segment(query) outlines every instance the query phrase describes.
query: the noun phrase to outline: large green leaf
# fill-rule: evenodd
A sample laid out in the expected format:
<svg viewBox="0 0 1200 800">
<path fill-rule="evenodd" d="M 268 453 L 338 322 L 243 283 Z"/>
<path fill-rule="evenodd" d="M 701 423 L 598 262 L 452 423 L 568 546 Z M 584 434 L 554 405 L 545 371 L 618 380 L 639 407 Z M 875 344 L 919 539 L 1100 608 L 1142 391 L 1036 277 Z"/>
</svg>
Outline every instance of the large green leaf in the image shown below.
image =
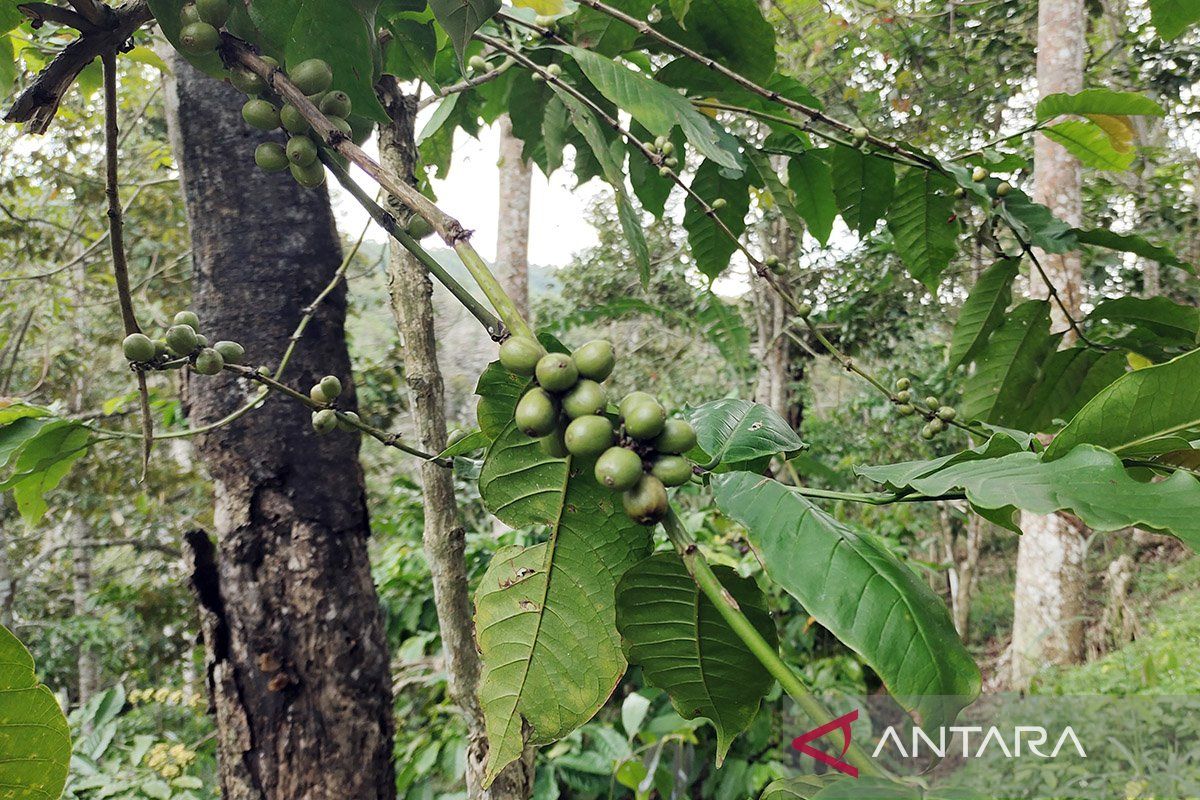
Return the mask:
<svg viewBox="0 0 1200 800">
<path fill-rule="evenodd" d="M 834 194 L 844 220 L 850 228 L 864 234 L 869 233 L 891 204 L 894 190 L 895 175 L 893 162 L 863 152 L 857 148 L 838 145 L 829 152 Z"/>
<path fill-rule="evenodd" d="M 678 555 L 669 551 L 652 556 L 626 571 L 617 588 L 617 624 L 629 663 L 641 666 L 645 682 L 667 691 L 677 712 L 686 719 L 707 718 L 717 731 L 717 763 L 720 767 L 733 739 L 750 725 L 774 680 L 696 585 Z M 752 579 L 742 578 L 730 567 L 716 566 L 713 572 L 760 634 L 775 647 L 778 637 L 763 595 Z"/>
<path fill-rule="evenodd" d="M 683 225 L 688 234 L 688 241 L 697 269 L 710 278 L 716 278 L 728 267 L 731 256 L 737 249 L 737 243 L 720 228 L 698 203 L 690 196 L 685 199 Z M 725 200 L 725 206 L 717 211 L 716 215 L 736 238 L 745 230 L 745 217 L 749 209 L 749 198 L 746 182 L 724 177 L 717 162 L 707 160 L 698 168 L 690 185 L 692 190 L 709 204 L 720 197 Z"/>
<path fill-rule="evenodd" d="M 1169 250 L 1151 243 L 1141 236 L 1135 235 L 1118 234 L 1106 229 L 1074 229 L 1073 233 L 1079 243 L 1130 253 L 1170 266 L 1180 267 L 1191 272 L 1192 268 L 1182 262 Z"/>
<path fill-rule="evenodd" d="M 1124 457 L 1161 453 L 1177 449 L 1178 437 L 1200 429 L 1200 350 L 1195 350 L 1165 363 L 1134 371 L 1121 377 L 1091 399 L 1058 435 L 1047 450 L 1047 459 L 1063 458 L 1082 442 L 1098 445 Z"/>
<path fill-rule="evenodd" d="M 1029 196 L 1017 189 L 1013 189 L 996 208 L 998 215 L 1008 223 L 1024 240 L 1048 253 L 1063 253 L 1076 249 L 1078 244 L 1073 227 L 1055 216 L 1047 206 L 1032 201 Z"/>
<path fill-rule="evenodd" d="M 696 50 L 755 82 L 766 83 L 774 71 L 776 63 L 775 29 L 764 17 L 760 5 L 754 0 L 690 0 L 681 25 L 668 18 L 655 26 L 672 39 Z"/>
<path fill-rule="evenodd" d="M 516 403 L 530 384 L 530 379 L 510 372 L 502 367 L 498 361 L 489 364 L 480 376 L 475 392 L 480 398 L 477 408 L 477 418 L 481 431 L 491 440 L 496 439 L 512 419 Z"/>
<path fill-rule="evenodd" d="M 794 234 L 799 237 L 806 227 L 805 222 L 795 206 L 792 192 L 784 183 L 776 171 L 769 154 L 756 148 L 749 148 L 745 154 L 758 178 L 756 185 L 764 190 L 763 206 L 774 205 Z"/>
<path fill-rule="evenodd" d="M 33 659 L 29 653 L 10 631 L 0 624 L 0 796 L 17 800 L 54 800 L 61 795 L 66 781 L 71 754 L 71 741 L 67 722 L 52 692 L 37 681 Z"/>
<path fill-rule="evenodd" d="M 876 671 L 897 701 L 916 714 L 926 728 L 947 724 L 980 692 L 980 672 L 958 638 L 945 606 L 923 581 L 902 565 L 878 538 L 837 521 L 790 488 L 759 475 L 735 472 L 713 477 L 715 500 L 722 511 L 746 527 L 749 540 L 769 576 L 801 603 L 804 609 L 841 641 L 855 651 Z"/>
<path fill-rule="evenodd" d="M 996 458 L 963 461 L 906 482 L 907 488 L 936 497 L 954 491 L 964 491 L 969 502 L 988 517 L 1017 531 L 1016 508 L 1041 516 L 1063 511 L 1075 514 L 1092 530 L 1113 531 L 1136 526 L 1176 535 L 1194 549 L 1200 549 L 1200 481 L 1186 472 L 1177 472 L 1162 482 L 1143 483 L 1130 476 L 1117 455 L 1094 445 L 1079 445 L 1058 460 L 1045 460 L 1036 453 L 1022 452 Z"/>
<path fill-rule="evenodd" d="M 801 775 L 774 781 L 765 788 L 758 800 L 810 800 L 824 787 L 841 777 L 839 773 L 828 773 L 821 775 Z"/>
<path fill-rule="evenodd" d="M 1165 111 L 1153 99 L 1138 93 L 1117 91 L 1099 88 L 1084 90 L 1075 94 L 1060 93 L 1048 95 L 1040 100 L 1036 107 L 1037 121 L 1042 122 L 1057 116 L 1066 114 L 1081 115 L 1104 115 L 1121 116 L 1130 115 L 1165 116 Z"/>
<path fill-rule="evenodd" d="M 788 184 L 794 194 L 795 209 L 807 221 L 809 232 L 823 245 L 827 243 L 837 214 L 837 204 L 834 194 L 831 170 L 825 159 L 814 150 L 791 155 L 788 164 Z"/>
<path fill-rule="evenodd" d="M 801 439 L 779 414 L 767 406 L 740 399 L 722 399 L 703 404 L 688 411 L 687 418 L 697 432 L 699 450 L 703 451 L 702 459 L 716 467 L 736 468 L 776 455 L 794 454 L 806 447 Z"/>
<path fill-rule="evenodd" d="M 429 0 L 429 4 L 438 22 L 448 34 L 461 63 L 466 48 L 475 32 L 501 9 L 501 0 Z"/>
<path fill-rule="evenodd" d="M 1088 347 L 1080 346 L 1053 352 L 1043 365 L 1038 383 L 1028 396 L 1020 413 L 1011 418 L 1010 423 L 1028 431 L 1048 432 L 1062 425 L 1055 420 L 1069 421 L 1093 396 L 1126 373 L 1126 357 L 1122 351 L 1103 351 Z"/>
<path fill-rule="evenodd" d="M 948 369 L 952 370 L 974 358 L 984 346 L 989 336 L 1001 323 L 1010 301 L 1012 284 L 1019 272 L 1019 261 L 1015 259 L 1000 259 L 980 275 L 960 311 L 951 338 L 948 360 Z"/>
<path fill-rule="evenodd" d="M 925 285 L 931 292 L 936 290 L 942 274 L 957 251 L 956 240 L 958 229 L 954 212 L 953 183 L 948 179 L 930 170 L 910 167 L 896 185 L 894 198 L 888 211 L 887 224 L 892 233 L 896 250 L 912 276 Z"/>
<path fill-rule="evenodd" d="M 476 592 L 476 633 L 483 664 L 480 694 L 490 746 L 487 770 L 488 781 L 521 753 L 525 742 L 544 744 L 564 736 L 592 717 L 612 692 L 626 667 L 615 625 L 615 587 L 626 569 L 650 553 L 650 530 L 631 521 L 621 507 L 619 496 L 596 484 L 588 467 L 546 455 L 537 441 L 525 436 L 509 421 L 490 447 L 478 482 L 485 505 L 504 522 L 515 527 L 549 525 L 549 541 L 526 548 L 507 548 L 497 553 Z M 488 399 L 489 418 L 507 405 L 510 420 L 513 397 L 501 383 L 502 391 Z"/>
<path fill-rule="evenodd" d="M 20 451 L 13 460 L 12 471 L 8 478 L 0 483 L 0 491 L 11 490 L 22 518 L 29 524 L 39 522 L 49 508 L 44 497 L 58 485 L 78 459 L 84 455 L 92 442 L 89 431 L 75 420 L 54 420 L 40 426 L 29 436 L 27 428 L 13 437 L 19 441 L 6 457 L 10 459 L 18 446 Z M 9 439 L 8 446 L 14 447 L 13 439 Z M 1 431 L 7 431 L 13 426 L 5 426 Z"/>
<path fill-rule="evenodd" d="M 379 3 L 348 3 L 343 0 L 250 0 L 248 7 L 250 18 L 261 32 L 267 50 L 280 57 L 288 70 L 306 59 L 321 58 L 333 68 L 334 88 L 346 92 L 352 100 L 355 114 L 382 123 L 388 122 L 388 116 L 376 97 L 374 85 L 381 58 L 375 27 L 375 9 Z"/>
<path fill-rule="evenodd" d="M 1133 161 L 1135 154 L 1132 149 L 1122 152 L 1115 148 L 1108 134 L 1099 126 L 1088 120 L 1070 119 L 1042 128 L 1043 134 L 1064 147 L 1084 165 L 1102 170 L 1121 171 L 1129 168 Z"/>
<path fill-rule="evenodd" d="M 1019 441 L 1004 433 L 996 433 L 982 444 L 957 453 L 929 460 L 917 460 L 884 465 L 859 466 L 855 468 L 855 473 L 877 483 L 883 484 L 896 491 L 910 488 L 914 480 L 934 474 L 950 466 L 973 461 L 995 459 L 1008 455 L 1028 451 Z"/>
<path fill-rule="evenodd" d="M 1152 21 L 1160 37 L 1166 40 L 1174 39 L 1184 32 L 1189 26 L 1200 22 L 1200 6 L 1192 0 L 1149 0 Z"/>
<path fill-rule="evenodd" d="M 641 73 L 632 70 L 598 54 L 570 46 L 562 46 L 563 50 L 573 58 L 586 76 L 606 98 L 628 113 L 655 136 L 667 136 L 675 126 L 679 127 L 695 149 L 707 158 L 727 168 L 736 169 L 740 166 L 735 154 L 721 145 L 718 136 L 706 118 L 697 111 L 685 97 Z"/>
<path fill-rule="evenodd" d="M 975 369 L 965 381 L 964 396 L 960 408 L 963 414 L 971 418 L 1008 426 L 1020 414 L 1027 396 L 1039 378 L 1042 365 L 1053 351 L 1059 337 L 1050 334 L 1050 307 L 1047 301 L 1031 300 L 1016 307 L 993 333 L 977 356 Z"/>
<path fill-rule="evenodd" d="M 1193 306 L 1180 304 L 1162 296 L 1143 298 L 1128 296 L 1101 301 L 1088 317 L 1093 320 L 1104 320 L 1141 327 L 1168 343 L 1190 347 L 1194 347 L 1200 334 L 1200 310 Z"/>
</svg>

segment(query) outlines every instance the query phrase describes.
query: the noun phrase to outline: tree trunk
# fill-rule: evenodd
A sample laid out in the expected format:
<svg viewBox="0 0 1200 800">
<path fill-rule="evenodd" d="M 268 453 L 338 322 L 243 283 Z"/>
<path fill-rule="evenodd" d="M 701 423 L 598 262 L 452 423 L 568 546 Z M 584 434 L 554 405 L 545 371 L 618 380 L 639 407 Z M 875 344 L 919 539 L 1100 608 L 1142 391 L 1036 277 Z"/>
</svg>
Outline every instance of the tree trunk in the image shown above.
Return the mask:
<svg viewBox="0 0 1200 800">
<path fill-rule="evenodd" d="M 481 665 L 474 638 L 473 615 L 465 558 L 465 531 L 461 521 L 451 471 L 428 462 L 421 464 L 424 517 L 423 547 L 432 576 L 434 598 L 447 669 L 449 694 L 465 716 L 469 740 L 465 780 L 469 800 L 522 800 L 532 794 L 532 752 L 502 772 L 487 791 L 481 786 L 488 749 L 482 712 L 477 695 Z M 392 308 L 404 343 L 406 381 L 420 447 L 428 452 L 440 452 L 446 447 L 447 435 L 443 378 L 437 357 L 431 282 L 423 266 L 403 248 L 391 242 L 388 277 Z M 380 153 L 384 167 L 412 182 L 416 156 L 414 137 L 416 98 L 405 96 L 392 80 L 385 80 L 380 95 L 394 123 L 380 129 Z M 401 219 L 409 212 L 393 200 L 391 210 Z"/>
<path fill-rule="evenodd" d="M 1035 673 L 1044 665 L 1077 663 L 1083 655 L 1083 626 L 1082 613 L 1085 578 L 1083 565 L 1086 530 L 1063 515 L 1039 517 L 1023 512 L 1014 598 L 1014 617 L 1011 684 L 1018 689 L 1027 687 Z M 1085 20 L 1083 0 L 1041 0 L 1039 11 L 1037 78 L 1040 95 L 1081 91 L 1085 45 Z M 1079 226 L 1082 220 L 1081 171 L 1079 163 L 1061 146 L 1040 134 L 1036 136 L 1034 198 L 1071 225 Z M 1080 258 L 1078 252 L 1056 255 L 1039 252 L 1038 257 L 1072 316 L 1079 314 L 1083 290 Z M 1035 271 L 1030 280 L 1030 295 L 1046 298 L 1049 289 Z M 1053 314 L 1058 328 L 1066 327 L 1066 318 L 1056 304 Z"/>
<path fill-rule="evenodd" d="M 513 135 L 511 121 L 508 115 L 502 115 L 498 124 L 500 137 L 499 152 L 499 200 L 497 246 L 495 270 L 498 278 L 505 290 L 515 302 L 520 312 L 526 319 L 530 319 L 528 276 L 528 256 L 530 220 L 532 166 L 522 158 L 523 142 Z"/>
<path fill-rule="evenodd" d="M 340 431 L 319 439 L 311 428 L 309 410 L 273 394 L 260 409 L 197 439 L 200 454 L 214 481 L 216 546 L 199 530 L 188 535 L 194 590 L 200 602 L 211 699 L 216 713 L 222 796 L 228 800 L 389 800 L 395 796 L 389 655 L 366 548 L 369 532 L 358 435 Z M 246 127 L 239 110 L 244 98 L 226 85 L 205 77 L 176 57 L 172 121 L 173 140 L 183 178 L 192 238 L 197 312 L 208 337 L 241 341 L 252 364 L 276 362 L 306 307 L 328 283 L 341 263 L 341 251 L 326 191 L 301 189 L 287 174 L 266 175 L 254 168 L 253 151 L 265 136 Z M 297 349 L 286 380 L 303 390 L 327 373 L 338 376 L 346 388 L 339 407 L 355 407 L 345 335 L 346 289 L 340 285 L 322 304 Z M 254 388 L 226 373 L 210 378 L 192 375 L 186 392 L 190 422 L 197 426 L 220 419 L 243 403 Z"/>
<path fill-rule="evenodd" d="M 759 367 L 756 378 L 755 401 L 771 408 L 798 430 L 802 423 L 803 411 L 793 387 L 803 379 L 806 359 L 804 353 L 796 353 L 786 332 L 793 323 L 783 299 L 777 293 L 769 290 L 760 281 L 751 281 L 757 333 L 757 352 Z M 796 240 L 783 219 L 775 216 L 764 224 L 762 240 L 764 251 L 776 257 L 786 266 L 793 258 Z"/>
</svg>

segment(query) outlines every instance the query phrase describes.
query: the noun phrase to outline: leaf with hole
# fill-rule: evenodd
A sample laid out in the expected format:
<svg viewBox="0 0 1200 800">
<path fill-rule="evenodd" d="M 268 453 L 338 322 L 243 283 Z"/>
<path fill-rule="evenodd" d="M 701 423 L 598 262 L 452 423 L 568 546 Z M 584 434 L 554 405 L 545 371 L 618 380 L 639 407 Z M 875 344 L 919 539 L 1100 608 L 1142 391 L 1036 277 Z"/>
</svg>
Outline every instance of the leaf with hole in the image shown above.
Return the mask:
<svg viewBox="0 0 1200 800">
<path fill-rule="evenodd" d="M 805 448 L 803 441 L 779 414 L 767 406 L 740 399 L 722 399 L 703 404 L 687 411 L 687 418 L 696 430 L 700 453 L 695 460 L 713 465 L 713 468 L 736 469 L 748 466 L 765 458 L 795 454 Z"/>
</svg>

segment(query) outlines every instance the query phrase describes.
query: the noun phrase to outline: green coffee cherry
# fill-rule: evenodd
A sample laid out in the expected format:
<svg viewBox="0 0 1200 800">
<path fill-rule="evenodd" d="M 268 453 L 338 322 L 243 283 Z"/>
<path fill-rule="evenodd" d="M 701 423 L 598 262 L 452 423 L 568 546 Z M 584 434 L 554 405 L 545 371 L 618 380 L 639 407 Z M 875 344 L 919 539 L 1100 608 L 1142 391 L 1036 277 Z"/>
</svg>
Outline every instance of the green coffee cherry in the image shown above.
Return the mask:
<svg viewBox="0 0 1200 800">
<path fill-rule="evenodd" d="M 201 20 L 217 28 L 224 26 L 232 13 L 232 8 L 227 0 L 196 0 L 196 7 Z"/>
<path fill-rule="evenodd" d="M 280 172 L 287 169 L 290 163 L 283 146 L 275 142 L 264 142 L 255 149 L 255 161 L 258 167 L 264 171 L 270 173 Z"/>
<path fill-rule="evenodd" d="M 718 211 L 726 207 L 727 201 L 723 198 L 716 198 L 711 204 L 711 208 L 716 211 Z"/>
<path fill-rule="evenodd" d="M 327 119 L 330 124 L 348 138 L 352 136 L 352 129 L 349 122 L 342 118 L 337 116 L 328 116 Z"/>
<path fill-rule="evenodd" d="M 927 424 L 921 429 L 920 434 L 921 438 L 925 440 L 931 440 L 935 437 L 937 433 L 931 425 Z"/>
<path fill-rule="evenodd" d="M 247 68 L 237 67 L 230 71 L 230 81 L 233 86 L 243 93 L 249 95 L 257 95 L 265 91 L 267 87 L 265 81 L 255 73 Z"/>
<path fill-rule="evenodd" d="M 643 440 L 653 439 L 661 434 L 665 428 L 666 414 L 665 410 L 657 400 L 641 402 L 631 405 L 625 417 L 625 430 L 628 435 L 636 439 Z"/>
<path fill-rule="evenodd" d="M 598 483 L 614 491 L 624 491 L 635 486 L 643 474 L 643 466 L 641 458 L 631 450 L 621 447 L 611 447 L 600 455 L 595 464 L 594 475 Z"/>
<path fill-rule="evenodd" d="M 279 111 L 270 101 L 254 98 L 244 104 L 242 110 L 242 117 L 246 123 L 257 130 L 266 131 L 274 130 L 280 126 L 281 119 Z"/>
<path fill-rule="evenodd" d="M 419 241 L 435 232 L 432 225 L 425 219 L 415 214 L 412 214 L 405 226 L 406 232 L 415 239 Z M 544 350 L 540 352 L 544 354 Z"/>
<path fill-rule="evenodd" d="M 854 139 L 860 142 L 865 141 L 869 135 L 868 129 L 864 127 L 856 127 L 851 132 Z"/>
<path fill-rule="evenodd" d="M 325 396 L 332 401 L 342 394 L 343 388 L 340 379 L 335 376 L 327 375 L 320 380 L 318 384 Z"/>
<path fill-rule="evenodd" d="M 488 69 L 488 62 L 481 55 L 473 55 L 468 61 L 468 66 L 472 69 L 478 71 L 484 71 Z"/>
<path fill-rule="evenodd" d="M 924 405 L 930 409 L 936 409 L 940 406 L 940 402 L 938 398 L 934 396 L 928 396 L 924 398 Z"/>
<path fill-rule="evenodd" d="M 188 3 L 182 6 L 180 13 L 180 17 L 181 29 L 191 24 L 203 21 L 200 16 L 198 8 L 195 3 Z"/>
<path fill-rule="evenodd" d="M 661 153 L 665 156 L 670 156 L 674 152 L 675 148 L 674 144 L 669 140 L 665 140 L 660 149 Z"/>
<path fill-rule="evenodd" d="M 309 396 L 312 401 L 319 405 L 328 405 L 333 399 L 325 394 L 319 383 L 314 385 L 310 389 Z"/>
<path fill-rule="evenodd" d="M 598 456 L 606 451 L 612 446 L 614 435 L 612 425 L 607 418 L 596 415 L 587 415 L 573 420 L 567 427 L 565 433 L 565 447 L 571 454 L 586 458 Z"/>
<path fill-rule="evenodd" d="M 338 429 L 350 432 L 357 430 L 356 425 L 351 423 L 360 423 L 361 419 L 357 413 L 352 411 L 347 411 L 338 416 Z"/>
<path fill-rule="evenodd" d="M 324 168 L 321 163 L 317 162 L 306 166 L 301 166 L 293 163 L 288 166 L 293 179 L 302 186 L 312 189 L 319 187 L 324 184 L 326 180 L 326 176 Z"/>
<path fill-rule="evenodd" d="M 937 418 L 943 421 L 952 421 L 957 415 L 956 409 L 950 406 L 940 406 L 936 412 Z"/>
<path fill-rule="evenodd" d="M 535 368 L 535 373 L 538 384 L 547 391 L 556 392 L 564 391 L 575 385 L 579 378 L 579 373 L 575 363 L 570 356 L 560 353 L 551 353 L 542 357 L 538 362 Z"/>
<path fill-rule="evenodd" d="M 209 346 L 209 341 L 207 337 L 203 334 L 197 333 L 196 337 L 198 345 L 202 348 Z"/>
<path fill-rule="evenodd" d="M 122 344 L 123 355 L 129 362 L 149 362 L 157 355 L 155 343 L 148 337 L 141 333 L 133 333 L 126 337 Z"/>
<path fill-rule="evenodd" d="M 672 171 L 668 166 L 663 166 L 659 168 L 658 174 L 662 177 L 666 178 L 671 176 Z"/>
<path fill-rule="evenodd" d="M 986 180 L 990 175 L 990 171 L 982 166 L 976 166 L 972 173 L 972 180 L 976 182 L 981 182 Z"/>
<path fill-rule="evenodd" d="M 310 125 L 297 108 L 290 104 L 285 104 L 279 112 L 281 124 L 285 130 L 292 134 L 306 134 L 310 129 Z"/>
<path fill-rule="evenodd" d="M 467 430 L 460 428 L 455 428 L 449 432 L 446 443 L 447 447 L 455 445 L 459 442 L 466 438 L 470 434 Z"/>
<path fill-rule="evenodd" d="M 245 354 L 243 346 L 236 342 L 227 340 L 215 342 L 213 347 L 221 356 L 226 364 L 241 364 Z"/>
<path fill-rule="evenodd" d="M 664 164 L 669 168 L 674 168 L 678 166 L 679 162 L 677 158 L 673 157 L 669 157 L 665 159 Z"/>
<path fill-rule="evenodd" d="M 220 35 L 217 28 L 206 22 L 194 22 L 183 27 L 179 35 L 180 50 L 192 55 L 200 55 L 214 51 L 220 44 Z"/>
<path fill-rule="evenodd" d="M 499 359 L 502 366 L 508 371 L 518 375 L 530 376 L 534 374 L 538 361 L 546 354 L 541 345 L 535 340 L 529 337 L 521 336 L 511 336 L 500 346 Z"/>
<path fill-rule="evenodd" d="M 223 358 L 219 352 L 213 348 L 204 347 L 197 355 L 195 361 L 194 370 L 198 373 L 204 375 L 215 375 L 222 371 L 224 367 L 224 362 Z"/>
<path fill-rule="evenodd" d="M 662 482 L 667 487 L 681 486 L 690 481 L 692 477 L 692 463 L 687 459 L 678 455 L 661 455 L 654 462 L 651 469 L 651 474 Z"/>
<path fill-rule="evenodd" d="M 345 118 L 349 117 L 352 109 L 352 105 L 350 97 L 344 92 L 340 91 L 329 91 L 321 100 L 319 107 L 320 111 L 327 116 Z"/>
<path fill-rule="evenodd" d="M 178 312 L 173 316 L 173 325 L 187 325 L 192 327 L 193 331 L 199 331 L 201 326 L 198 315 L 191 311 L 186 310 Z"/>
<path fill-rule="evenodd" d="M 806 319 L 811 316 L 813 310 L 811 304 L 807 303 L 802 303 L 796 307 L 796 315 L 802 319 Z"/>
<path fill-rule="evenodd" d="M 962 199 L 966 196 L 966 192 L 965 188 L 961 187 L 956 187 L 953 193 L 953 196 L 958 199 Z"/>
<path fill-rule="evenodd" d="M 1000 197 L 1005 197 L 1010 194 L 1013 188 L 1011 184 L 1006 181 L 1001 181 L 996 188 L 996 194 Z"/>
<path fill-rule="evenodd" d="M 561 402 L 564 413 L 571 419 L 600 414 L 607 405 L 607 396 L 604 388 L 598 383 L 589 379 L 582 379 L 564 395 Z"/>
<path fill-rule="evenodd" d="M 623 494 L 622 501 L 625 512 L 632 519 L 642 525 L 652 525 L 661 520 L 666 514 L 669 507 L 669 503 L 665 488 L 661 480 L 652 475 L 643 475 L 635 485 Z"/>
<path fill-rule="evenodd" d="M 166 343 L 172 354 L 180 357 L 189 356 L 198 348 L 199 344 L 195 331 L 190 325 L 178 324 L 169 328 L 165 336 Z"/>
<path fill-rule="evenodd" d="M 693 426 L 684 420 L 674 419 L 669 419 L 665 422 L 663 430 L 653 442 L 655 449 L 661 453 L 670 454 L 684 454 L 697 445 L 697 436 Z"/>
<path fill-rule="evenodd" d="M 554 458 L 566 458 L 570 453 L 564 439 L 564 433 L 562 428 L 556 427 L 554 431 L 539 439 L 539 443 L 543 452 Z"/>
<path fill-rule="evenodd" d="M 310 59 L 300 63 L 289 71 L 289 76 L 292 82 L 306 95 L 315 95 L 329 90 L 333 81 L 333 72 L 328 63 L 320 59 Z"/>
<path fill-rule="evenodd" d="M 916 410 L 912 404 L 908 403 L 904 403 L 897 407 L 897 412 L 902 416 L 910 416 L 914 414 Z"/>
<path fill-rule="evenodd" d="M 597 381 L 603 381 L 609 377 L 615 364 L 615 357 L 612 344 L 606 340 L 597 339 L 586 343 L 576 350 L 573 356 L 574 361 L 581 377 Z"/>
<path fill-rule="evenodd" d="M 545 69 L 547 74 L 551 77 L 556 78 L 562 75 L 562 69 L 560 65 L 556 64 L 549 64 Z"/>
<path fill-rule="evenodd" d="M 538 438 L 548 435 L 558 426 L 558 409 L 554 400 L 545 390 L 539 387 L 534 387 L 523 396 L 516 406 L 515 421 L 518 428 L 528 436 Z"/>
<path fill-rule="evenodd" d="M 622 418 L 626 417 L 630 409 L 639 404 L 646 402 L 657 402 L 656 398 L 649 394 L 643 391 L 632 391 L 622 398 L 618 406 L 620 414 Z"/>
<path fill-rule="evenodd" d="M 309 167 L 318 161 L 318 152 L 315 143 L 306 136 L 293 136 L 288 142 L 286 149 L 286 154 L 289 161 L 294 165 L 302 167 Z"/>
<path fill-rule="evenodd" d="M 946 428 L 946 423 L 941 419 L 936 417 L 928 422 L 928 427 L 936 433 L 942 433 Z"/>
<path fill-rule="evenodd" d="M 910 379 L 902 377 L 896 380 L 895 385 L 896 390 L 906 390 L 910 388 L 911 384 Z"/>
<path fill-rule="evenodd" d="M 901 403 L 909 403 L 912 398 L 912 393 L 908 390 L 903 390 L 895 393 L 895 400 Z"/>
<path fill-rule="evenodd" d="M 320 435 L 325 435 L 331 432 L 337 428 L 339 422 L 337 414 L 333 409 L 324 409 L 313 412 L 311 419 L 313 429 Z"/>
</svg>

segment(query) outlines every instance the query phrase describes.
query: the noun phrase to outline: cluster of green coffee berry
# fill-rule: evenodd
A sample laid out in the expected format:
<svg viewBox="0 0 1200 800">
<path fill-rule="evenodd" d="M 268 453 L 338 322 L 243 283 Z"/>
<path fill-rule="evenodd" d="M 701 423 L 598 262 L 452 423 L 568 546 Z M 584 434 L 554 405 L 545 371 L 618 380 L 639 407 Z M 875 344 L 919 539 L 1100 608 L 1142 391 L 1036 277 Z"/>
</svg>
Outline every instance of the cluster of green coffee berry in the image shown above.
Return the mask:
<svg viewBox="0 0 1200 800">
<path fill-rule="evenodd" d="M 692 479 L 693 463 L 683 455 L 697 444 L 696 432 L 685 420 L 669 419 L 663 405 L 650 394 L 635 390 L 620 401 L 615 423 L 608 413 L 608 396 L 602 383 L 611 373 L 616 361 L 611 343 L 603 340 L 590 341 L 571 354 L 547 353 L 541 345 L 528 337 L 513 336 L 500 347 L 500 364 L 515 374 L 534 377 L 536 384 L 519 399 L 514 416 L 518 429 L 539 441 L 545 453 L 557 458 L 569 456 L 595 461 L 593 469 L 597 483 L 621 494 L 626 515 L 640 524 L 656 524 L 668 511 L 667 487 L 681 486 Z"/>
<path fill-rule="evenodd" d="M 990 170 L 982 166 L 975 166 L 972 172 L 972 180 L 977 183 L 982 183 L 992 176 Z M 994 191 L 997 198 L 1003 198 L 1009 195 L 1013 190 L 1012 184 L 1007 181 L 1000 181 L 996 186 Z M 961 199 L 966 196 L 966 190 L 961 186 L 954 189 L 954 196 Z"/>
<path fill-rule="evenodd" d="M 291 135 L 286 146 L 273 142 L 264 142 L 255 151 L 255 163 L 265 171 L 274 173 L 289 169 L 294 179 L 304 187 L 315 188 L 325 183 L 325 173 L 310 126 L 297 109 L 289 103 L 279 106 L 261 96 L 268 92 L 266 82 L 253 71 L 239 66 L 230 71 L 230 81 L 238 89 L 252 98 L 242 108 L 243 119 L 257 130 L 272 131 L 281 127 Z M 351 99 L 342 91 L 332 91 L 333 73 L 329 64 L 321 59 L 308 59 L 289 70 L 288 79 L 313 101 L 334 126 L 350 137 L 353 133 L 348 120 L 352 110 Z M 232 12 L 231 0 L 197 0 L 183 6 L 181 12 L 180 48 L 194 56 L 215 51 L 220 44 L 220 28 L 227 23 Z M 276 69 L 280 66 L 274 59 L 264 56 L 263 60 Z"/>
<path fill-rule="evenodd" d="M 923 407 L 919 409 L 911 390 L 911 382 L 906 378 L 900 378 L 895 383 L 894 401 L 897 405 L 897 412 L 904 416 L 911 416 L 920 410 L 928 421 L 921 431 L 921 437 L 929 441 L 947 428 L 948 424 L 957 417 L 956 409 L 948 405 L 943 405 L 937 397 L 931 395 L 924 398 Z"/>
<path fill-rule="evenodd" d="M 161 338 L 153 339 L 142 333 L 132 333 L 124 339 L 122 346 L 124 356 L 132 364 L 142 369 L 167 369 L 190 364 L 195 372 L 205 375 L 214 375 L 222 371 L 227 364 L 241 364 L 246 350 L 236 341 L 219 341 L 210 346 L 207 337 L 199 333 L 200 323 L 197 315 L 190 311 L 181 311 L 174 316 L 172 324 Z"/>
<path fill-rule="evenodd" d="M 325 406 L 312 412 L 312 428 L 320 435 L 325 435 L 340 427 L 344 430 L 352 430 L 355 426 L 349 421 L 358 422 L 360 418 L 354 411 L 340 412 L 333 406 L 343 390 L 341 381 L 335 376 L 327 375 L 311 387 L 309 394 L 310 399 L 319 406 Z"/>
<path fill-rule="evenodd" d="M 659 172 L 662 177 L 668 177 L 673 170 L 679 166 L 679 159 L 673 155 L 675 150 L 674 144 L 665 136 L 660 135 L 646 148 L 653 153 L 657 153 L 662 157 Z M 712 204 L 715 211 L 725 206 L 724 199 L 719 199 Z"/>
</svg>

